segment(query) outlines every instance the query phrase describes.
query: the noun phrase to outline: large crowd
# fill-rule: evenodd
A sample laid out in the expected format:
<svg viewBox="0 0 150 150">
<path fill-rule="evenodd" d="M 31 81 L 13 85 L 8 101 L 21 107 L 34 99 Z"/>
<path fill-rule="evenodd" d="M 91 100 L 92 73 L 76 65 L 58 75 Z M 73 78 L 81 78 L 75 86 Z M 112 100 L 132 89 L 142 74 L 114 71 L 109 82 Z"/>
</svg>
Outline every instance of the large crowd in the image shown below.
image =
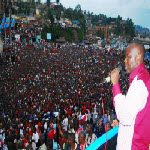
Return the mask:
<svg viewBox="0 0 150 150">
<path fill-rule="evenodd" d="M 31 44 L 23 42 L 19 43 L 13 42 L 12 47 L 4 51 L 0 56 L 0 95 L 0 149 L 7 150 L 27 149 L 28 150 L 45 150 L 60 149 L 71 150 L 75 149 L 79 150 L 83 150 L 87 147 L 103 134 L 112 128 L 118 125 L 113 105 L 113 97 L 110 83 L 103 83 L 103 80 L 119 62 L 124 67 L 124 51 L 119 51 L 112 49 L 109 53 L 105 48 L 99 49 L 78 45 L 73 45 L 68 43 L 55 45 L 55 44 L 44 42 L 33 43 Z M 126 74 L 121 77 L 121 86 L 124 93 L 126 93 L 128 85 Z M 105 116 L 103 113 L 103 105 L 105 112 Z M 101 104 L 103 99 L 104 105 Z M 105 127 L 105 121 L 106 123 L 106 130 Z"/>
</svg>

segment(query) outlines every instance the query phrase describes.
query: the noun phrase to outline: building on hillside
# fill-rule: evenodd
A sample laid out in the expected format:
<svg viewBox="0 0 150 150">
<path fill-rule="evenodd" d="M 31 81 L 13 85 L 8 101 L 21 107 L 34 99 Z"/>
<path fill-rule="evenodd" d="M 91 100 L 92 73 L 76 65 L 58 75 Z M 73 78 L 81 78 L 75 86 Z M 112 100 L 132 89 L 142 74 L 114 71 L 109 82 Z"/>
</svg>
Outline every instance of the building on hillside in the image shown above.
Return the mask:
<svg viewBox="0 0 150 150">
<path fill-rule="evenodd" d="M 88 38 L 92 38 L 96 36 L 95 28 L 91 26 L 92 27 L 87 27 L 86 34 L 86 36 L 84 37 Z"/>
<path fill-rule="evenodd" d="M 91 20 L 86 20 L 86 27 L 91 27 L 92 23 L 91 24 Z"/>
<path fill-rule="evenodd" d="M 108 38 L 108 27 L 106 26 L 96 26 L 96 32 L 98 32 L 100 30 L 104 32 L 104 37 L 107 38 Z"/>
<path fill-rule="evenodd" d="M 78 28 L 80 24 L 81 23 L 77 20 L 74 20 L 72 21 L 73 27 Z"/>
</svg>

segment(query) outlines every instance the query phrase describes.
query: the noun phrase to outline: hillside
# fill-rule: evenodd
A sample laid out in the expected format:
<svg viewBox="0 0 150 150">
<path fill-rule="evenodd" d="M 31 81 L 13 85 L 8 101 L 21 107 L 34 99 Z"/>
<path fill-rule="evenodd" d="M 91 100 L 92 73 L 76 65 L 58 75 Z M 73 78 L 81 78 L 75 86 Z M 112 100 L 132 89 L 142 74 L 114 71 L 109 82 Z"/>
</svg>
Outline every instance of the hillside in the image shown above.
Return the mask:
<svg viewBox="0 0 150 150">
<path fill-rule="evenodd" d="M 134 26 L 135 30 L 135 34 L 136 33 L 147 35 L 150 35 L 150 30 L 147 28 L 143 28 L 142 26 L 136 25 Z"/>
</svg>

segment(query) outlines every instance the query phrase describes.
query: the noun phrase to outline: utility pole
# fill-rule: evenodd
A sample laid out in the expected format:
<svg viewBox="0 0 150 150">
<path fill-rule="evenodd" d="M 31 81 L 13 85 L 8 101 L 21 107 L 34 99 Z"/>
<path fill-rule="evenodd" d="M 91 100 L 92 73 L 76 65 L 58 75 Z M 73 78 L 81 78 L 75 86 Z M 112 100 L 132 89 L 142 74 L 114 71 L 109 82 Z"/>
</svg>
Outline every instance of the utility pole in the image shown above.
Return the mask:
<svg viewBox="0 0 150 150">
<path fill-rule="evenodd" d="M 10 29 L 9 27 L 10 31 L 10 45 L 12 45 L 12 41 L 11 30 L 11 8 L 9 11 L 9 15 L 10 23 L 9 21 Z"/>
</svg>

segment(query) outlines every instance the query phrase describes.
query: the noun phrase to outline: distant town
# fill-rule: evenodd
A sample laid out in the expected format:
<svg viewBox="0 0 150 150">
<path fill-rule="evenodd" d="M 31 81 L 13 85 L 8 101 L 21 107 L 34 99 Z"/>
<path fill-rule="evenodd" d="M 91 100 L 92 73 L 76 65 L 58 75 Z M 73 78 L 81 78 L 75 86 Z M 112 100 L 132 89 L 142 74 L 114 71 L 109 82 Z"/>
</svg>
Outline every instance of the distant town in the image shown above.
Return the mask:
<svg viewBox="0 0 150 150">
<path fill-rule="evenodd" d="M 4 13 L 7 18 L 11 13 L 11 18 L 15 17 L 16 20 L 15 27 L 16 30 L 24 30 L 30 27 L 38 28 L 42 27 L 41 34 L 42 38 L 46 38 L 46 33 L 48 30 L 53 31 L 52 35 L 52 41 L 62 41 L 60 40 L 71 42 L 81 42 L 85 39 L 85 42 L 95 42 L 95 38 L 98 37 L 101 39 L 122 36 L 126 37 L 130 40 L 134 38 L 148 42 L 150 42 L 150 30 L 146 29 L 139 26 L 135 26 L 131 19 L 123 20 L 121 16 L 119 16 L 116 18 L 110 18 L 112 17 L 107 18 L 107 16 L 103 14 L 96 15 L 91 13 L 87 10 L 82 10 L 79 4 L 74 9 L 70 8 L 65 8 L 61 3 L 61 1 L 57 0 L 53 3 L 49 0 L 47 0 L 47 3 L 41 3 L 41 0 L 0 0 L 0 17 L 2 21 Z M 6 34 L 9 35 L 10 30 L 6 28 Z M 58 34 L 54 31 L 59 29 L 61 31 Z M 4 34 L 4 30 L 2 33 Z"/>
</svg>

